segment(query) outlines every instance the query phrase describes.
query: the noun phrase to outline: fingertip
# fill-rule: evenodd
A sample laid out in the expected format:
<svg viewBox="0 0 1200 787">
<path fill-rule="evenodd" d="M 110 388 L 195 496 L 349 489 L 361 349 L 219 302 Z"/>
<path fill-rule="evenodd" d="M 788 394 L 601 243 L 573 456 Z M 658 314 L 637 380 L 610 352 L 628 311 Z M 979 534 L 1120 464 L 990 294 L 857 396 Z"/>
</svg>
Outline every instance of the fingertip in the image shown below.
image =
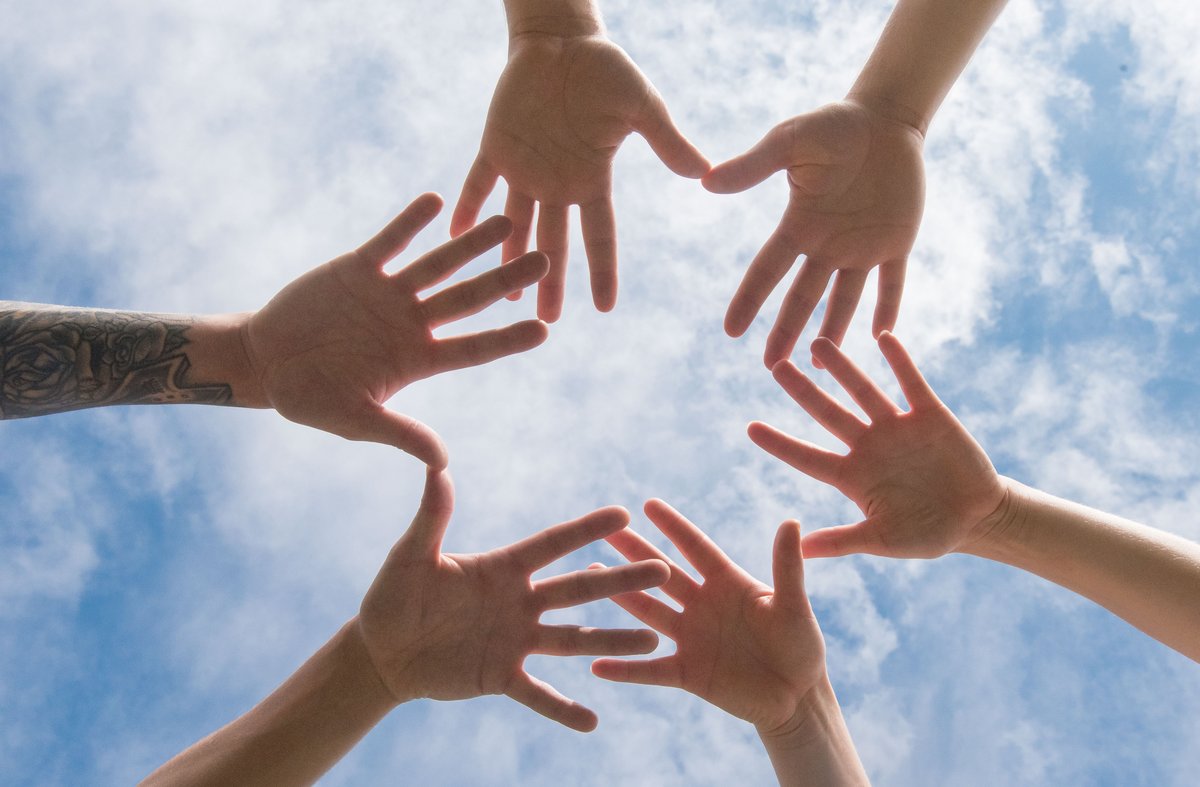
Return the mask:
<svg viewBox="0 0 1200 787">
<path fill-rule="evenodd" d="M 589 733 L 594 731 L 598 726 L 598 717 L 594 712 L 587 710 L 586 714 L 581 712 L 577 724 L 571 726 L 572 728 L 583 733 Z"/>
<path fill-rule="evenodd" d="M 638 637 L 638 641 L 634 643 L 630 655 L 645 655 L 654 652 L 657 648 L 660 642 L 658 634 L 654 631 L 649 629 L 638 629 L 634 631 Z"/>
<path fill-rule="evenodd" d="M 598 509 L 591 514 L 597 522 L 597 526 L 606 531 L 606 534 L 618 531 L 628 526 L 631 520 L 630 514 L 626 508 L 614 505 Z"/>
<path fill-rule="evenodd" d="M 744 317 L 734 313 L 732 306 L 725 316 L 723 327 L 727 335 L 732 338 L 739 338 L 745 333 L 753 319 L 748 320 Z"/>
</svg>

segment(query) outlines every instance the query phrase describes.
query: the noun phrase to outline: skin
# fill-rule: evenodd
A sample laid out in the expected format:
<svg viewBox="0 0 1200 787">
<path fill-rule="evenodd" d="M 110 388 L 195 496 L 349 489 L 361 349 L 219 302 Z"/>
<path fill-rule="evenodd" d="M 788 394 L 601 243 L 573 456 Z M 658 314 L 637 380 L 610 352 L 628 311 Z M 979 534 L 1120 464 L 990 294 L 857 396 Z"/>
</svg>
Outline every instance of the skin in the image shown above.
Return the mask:
<svg viewBox="0 0 1200 787">
<path fill-rule="evenodd" d="M 554 721 L 584 733 L 597 727 L 597 715 L 527 673 L 522 665 L 528 655 L 619 655 L 648 653 L 658 645 L 654 631 L 616 630 L 540 624 L 539 618 L 545 610 L 567 607 L 660 585 L 670 573 L 662 562 L 651 560 L 599 571 L 585 570 L 534 581 L 531 573 L 586 545 L 624 529 L 630 518 L 624 508 L 610 507 L 544 530 L 517 543 L 481 554 L 442 554 L 441 543 L 453 510 L 453 491 L 447 472 L 429 470 L 421 506 L 408 530 L 395 545 L 363 600 L 359 613 L 278 689 L 249 712 L 171 759 L 142 782 L 147 785 L 312 784 L 398 704 L 418 699 L 460 700 L 491 694 L 504 694 Z"/>
<path fill-rule="evenodd" d="M 756 726 L 782 785 L 815 784 L 859 785 L 868 783 L 826 673 L 824 641 L 804 589 L 800 524 L 788 520 L 778 529 L 773 552 L 774 589 L 759 582 L 735 564 L 697 527 L 660 499 L 646 502 L 645 514 L 700 574 L 701 582 L 629 528 L 610 535 L 608 541 L 630 561 L 657 560 L 668 564 L 671 573 L 661 589 L 683 608 L 679 611 L 645 592 L 613 595 L 613 601 L 676 644 L 676 652 L 666 657 L 637 661 L 601 659 L 593 663 L 593 673 L 607 680 L 681 688 Z"/>
<path fill-rule="evenodd" d="M 537 306 L 538 318 L 551 323 L 562 313 L 568 252 L 569 206 L 578 205 L 595 307 L 604 313 L 614 308 L 617 295 L 617 231 L 612 199 L 612 162 L 622 142 L 632 131 L 641 134 L 673 173 L 697 179 L 709 171 L 709 163 L 677 129 L 661 96 L 628 56 L 606 36 L 598 8 L 591 0 L 506 0 L 509 33 L 509 60 L 499 79 L 488 113 L 479 153 L 468 174 L 450 228 L 456 236 L 472 226 L 482 206 L 501 177 L 509 186 L 505 211 L 515 227 L 502 252 L 506 262 L 524 254 L 533 231 L 536 205 L 536 246 L 549 257 L 550 271 L 539 284 Z"/>
<path fill-rule="evenodd" d="M 845 99 L 780 123 L 749 151 L 719 165 L 703 178 L 704 187 L 716 193 L 741 192 L 786 169 L 790 196 L 780 224 L 751 263 L 726 313 L 725 328 L 730 337 L 744 335 L 770 294 L 802 254 L 804 258 L 767 339 L 763 362 L 769 367 L 789 357 L 831 280 L 832 285 L 819 334 L 839 345 L 853 317 L 871 269 L 879 267 L 878 294 L 872 333 L 893 329 L 898 316 L 908 258 L 916 238 L 924 203 L 923 141 L 931 119 L 982 38 L 1005 4 L 1005 0 L 899 0 L 870 58 Z"/>
<path fill-rule="evenodd" d="M 833 485 L 859 506 L 865 517 L 861 522 L 814 531 L 803 539 L 808 557 L 834 557 L 859 553 L 901 558 L 934 558 L 956 551 L 1005 563 L 1037 575 L 1092 600 L 1164 644 L 1200 662 L 1200 545 L 1171 534 L 1031 489 L 996 472 L 985 452 L 931 389 L 895 335 L 884 332 L 878 342 L 911 408 L 903 412 L 828 339 L 817 339 L 811 350 L 868 417 L 865 423 L 785 360 L 774 367 L 774 377 L 803 409 L 850 448 L 846 455 L 827 451 L 757 421 L 749 426 L 749 437 L 763 449 L 817 480 Z"/>
<path fill-rule="evenodd" d="M 435 469 L 447 465 L 447 450 L 430 427 L 384 406 L 395 393 L 415 381 L 447 371 L 488 362 L 541 345 L 548 333 L 546 324 L 533 319 L 474 334 L 435 338 L 432 330 L 475 313 L 547 275 L 547 257 L 535 251 L 472 278 L 426 295 L 422 294 L 509 236 L 512 222 L 497 215 L 390 275 L 382 269 L 441 211 L 442 199 L 433 193 L 420 196 L 378 234 L 356 249 L 312 270 L 291 282 L 258 312 L 209 316 L 151 315 L 0 302 L 0 355 L 21 371 L 20 383 L 25 386 L 19 412 L 0 390 L 0 414 L 37 415 L 99 405 L 180 401 L 272 408 L 290 420 L 351 439 L 383 443 L 407 451 Z M 133 356 L 153 371 L 173 363 L 172 400 L 122 397 L 115 363 L 102 368 L 108 397 L 87 399 L 70 389 L 39 408 L 26 403 L 40 393 L 33 384 L 53 370 L 68 381 L 79 379 L 78 391 L 97 386 L 93 367 L 101 363 L 98 341 L 83 347 L 46 347 L 47 342 L 63 344 L 102 331 L 136 341 Z M 53 330 L 30 331 L 32 320 Z M 164 353 L 161 335 L 173 330 Z M 127 377 L 150 373 L 136 368 Z M 51 369 L 50 357 L 63 368 Z"/>
</svg>

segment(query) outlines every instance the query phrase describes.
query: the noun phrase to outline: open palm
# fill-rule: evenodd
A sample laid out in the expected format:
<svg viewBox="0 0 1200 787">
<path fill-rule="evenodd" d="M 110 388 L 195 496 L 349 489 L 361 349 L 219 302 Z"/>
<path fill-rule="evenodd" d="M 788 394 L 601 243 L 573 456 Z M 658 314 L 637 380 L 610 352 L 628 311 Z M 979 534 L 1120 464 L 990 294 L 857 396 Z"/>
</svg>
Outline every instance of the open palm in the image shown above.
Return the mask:
<svg viewBox="0 0 1200 787">
<path fill-rule="evenodd" d="M 779 530 L 774 549 L 774 590 L 758 581 L 732 562 L 701 530 L 661 500 L 648 501 L 645 514 L 672 541 L 703 578 L 701 584 L 642 537 L 628 529 L 609 535 L 608 542 L 630 560 L 662 560 L 672 571 L 661 589 L 682 606 L 681 612 L 644 592 L 615 595 L 612 600 L 676 644 L 675 654 L 645 661 L 598 659 L 592 667 L 596 675 L 610 680 L 682 688 L 767 732 L 787 726 L 806 696 L 825 674 L 824 641 L 804 590 L 799 524 L 787 521 Z"/>
<path fill-rule="evenodd" d="M 779 225 L 752 262 L 727 311 L 725 326 L 731 336 L 743 335 L 764 303 L 801 254 L 806 257 L 789 289 L 767 341 L 764 359 L 768 367 L 789 356 L 829 283 L 836 274 L 819 334 L 840 345 L 855 311 L 870 270 L 879 265 L 879 290 L 873 333 L 893 329 L 898 313 L 908 256 L 916 238 L 924 203 L 923 137 L 913 128 L 882 117 L 853 101 L 843 101 L 791 119 L 774 128 L 750 151 L 715 167 L 702 181 L 707 189 L 723 194 L 748 189 L 780 170 L 788 170 L 789 200 Z"/>
<path fill-rule="evenodd" d="M 392 275 L 382 269 L 440 210 L 441 198 L 427 193 L 415 201 L 376 236 L 355 251 L 336 258 L 293 281 L 247 321 L 242 338 L 263 398 L 285 418 L 352 439 L 378 442 L 402 448 L 433 467 L 446 466 L 446 450 L 431 428 L 383 406 L 387 400 L 408 383 L 448 370 L 485 363 L 541 344 L 548 334 L 545 324 L 533 319 L 499 329 L 435 340 L 432 329 L 479 311 L 508 294 L 539 280 L 549 268 L 544 256 L 536 252 L 421 299 L 418 293 L 439 283 L 474 258 L 501 242 L 512 229 L 508 219 L 494 216 L 469 233 L 443 245 Z"/>
<path fill-rule="evenodd" d="M 500 176 L 509 185 L 505 213 L 514 223 L 514 232 L 504 246 L 504 260 L 511 260 L 527 250 L 537 204 L 537 247 L 550 258 L 550 272 L 539 284 L 537 316 L 551 322 L 560 316 L 563 303 L 568 244 L 568 206 L 579 204 L 583 237 L 589 263 L 594 303 L 603 312 L 614 307 L 617 293 L 617 236 L 612 198 L 612 162 L 622 141 L 633 131 L 641 133 L 668 167 L 682 176 L 697 178 L 709 171 L 708 162 L 677 130 L 661 97 L 625 52 L 602 35 L 562 37 L 531 33 L 513 39 L 508 64 L 501 75 L 487 117 L 480 150 L 466 180 L 450 229 L 456 235 L 471 227 Z"/>
<path fill-rule="evenodd" d="M 440 546 L 453 509 L 453 492 L 447 472 L 430 470 L 419 511 L 410 528 L 392 550 L 363 601 L 358 621 L 368 650 L 382 680 L 398 701 L 420 698 L 455 700 L 490 694 L 505 694 L 547 717 L 583 732 L 596 726 L 595 714 L 527 674 L 522 666 L 528 655 L 602 655 L 648 653 L 658 644 L 652 631 L 596 629 L 567 625 L 540 624 L 541 613 L 661 584 L 668 572 L 657 560 L 598 571 L 584 570 L 531 582 L 531 573 L 588 544 L 626 527 L 629 517 L 623 508 L 609 507 L 547 529 L 514 544 L 482 554 L 458 555 L 442 554 Z"/>
<path fill-rule="evenodd" d="M 826 393 L 788 361 L 774 367 L 774 377 L 805 411 L 851 449 L 843 456 L 817 447 L 756 421 L 748 429 L 754 443 L 797 469 L 836 488 L 857 504 L 866 518 L 860 523 L 810 532 L 803 541 L 808 557 L 830 557 L 859 552 L 894 557 L 933 558 L 954 550 L 979 536 L 979 524 L 1001 504 L 1005 490 L 987 455 L 930 388 L 896 337 L 885 331 L 878 343 L 898 380 L 911 409 L 905 413 L 828 339 L 817 339 L 812 351 L 871 420 L 868 425 Z"/>
</svg>

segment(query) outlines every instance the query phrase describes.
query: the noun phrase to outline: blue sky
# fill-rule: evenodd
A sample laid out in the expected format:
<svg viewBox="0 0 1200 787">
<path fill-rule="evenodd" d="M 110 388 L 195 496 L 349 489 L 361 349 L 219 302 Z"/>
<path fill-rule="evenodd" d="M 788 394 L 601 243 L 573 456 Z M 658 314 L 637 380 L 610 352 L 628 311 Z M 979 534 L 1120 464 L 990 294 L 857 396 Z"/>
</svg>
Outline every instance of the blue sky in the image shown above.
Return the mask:
<svg viewBox="0 0 1200 787">
<path fill-rule="evenodd" d="M 454 197 L 473 156 L 505 46 L 501 6 L 480 0 L 446 14 L 373 0 L 344 3 L 79 3 L 35 8 L 0 0 L 3 17 L 23 20 L 0 31 L 0 298 L 165 311 L 231 311 L 255 308 L 297 274 L 360 242 L 422 190 Z M 929 198 L 897 332 L 1003 473 L 1052 492 L 1198 539 L 1200 535 L 1200 365 L 1196 364 L 1200 93 L 1200 11 L 1186 1 L 1013 0 L 932 124 L 927 147 Z M 212 408 L 122 408 L 0 424 L 0 782 L 45 784 L 128 783 L 263 697 L 345 621 L 415 507 L 423 469 L 390 448 L 346 443 L 266 413 Z M 771 533 L 789 515 L 811 528 L 856 518 L 845 500 L 761 454 L 743 434 L 756 418 L 830 444 L 771 382 L 758 360 L 777 296 L 744 340 L 731 341 L 720 330 L 724 308 L 750 257 L 777 221 L 786 194 L 779 177 L 744 195 L 719 198 L 669 174 L 636 137 L 618 155 L 615 196 L 621 242 L 621 296 L 612 315 L 593 312 L 580 259 L 573 255 L 565 315 L 544 347 L 522 357 L 416 384 L 392 401 L 447 438 L 459 500 L 447 547 L 482 551 L 606 503 L 638 509 L 652 495 L 674 503 L 759 577 L 768 578 Z M 1189 784 L 1200 767 L 1200 669 L 1091 604 L 1005 567 L 953 556 L 933 563 L 858 558 L 809 564 L 809 587 L 829 645 L 831 675 L 870 775 L 882 784 Z M 503 698 L 402 707 L 325 779 L 331 785 L 410 780 L 446 784 L 713 784 L 767 781 L 771 770 L 749 727 L 680 692 L 603 684 L 587 676 L 587 660 L 531 660 L 531 670 L 601 713 L 601 729 L 586 737 L 558 728 Z M 602 3 L 611 31 L 663 93 L 683 130 L 715 161 L 742 151 L 777 121 L 843 95 L 892 7 L 884 0 L 727 4 L 690 0 L 665 8 L 618 0 Z M 883 368 L 868 339 L 869 300 L 846 344 L 876 374 Z M 529 298 L 474 319 L 488 326 L 531 314 Z M 573 619 L 628 624 L 618 610 L 594 604 Z M 446 237 L 445 215 L 418 240 L 414 254 Z M 615 557 L 599 546 L 570 565 Z"/>
</svg>

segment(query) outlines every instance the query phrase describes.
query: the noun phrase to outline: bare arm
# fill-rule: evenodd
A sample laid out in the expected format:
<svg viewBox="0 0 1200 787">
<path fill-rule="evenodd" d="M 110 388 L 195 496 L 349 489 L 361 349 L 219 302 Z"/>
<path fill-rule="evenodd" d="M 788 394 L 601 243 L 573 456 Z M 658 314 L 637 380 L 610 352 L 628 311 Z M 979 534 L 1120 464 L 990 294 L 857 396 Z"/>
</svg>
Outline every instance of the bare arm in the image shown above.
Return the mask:
<svg viewBox="0 0 1200 787">
<path fill-rule="evenodd" d="M 1008 0 L 898 0 L 876 46 L 847 97 L 899 122 L 909 125 L 924 135 L 934 115 L 980 42 Z"/>
<path fill-rule="evenodd" d="M 1022 568 L 1089 598 L 1151 636 L 1196 661 L 1200 661 L 1200 546 L 1183 538 L 1042 493 L 998 475 L 984 451 L 929 386 L 897 338 L 887 333 L 878 340 L 911 408 L 905 413 L 839 350 L 825 339 L 814 342 L 813 351 L 869 418 L 866 424 L 786 361 L 775 367 L 775 378 L 804 409 L 850 449 L 847 455 L 832 453 L 758 422 L 749 427 L 753 442 L 808 475 L 835 486 L 858 505 L 865 517 L 861 522 L 813 531 L 803 541 L 808 557 L 832 557 L 856 553 L 909 558 L 933 558 L 952 552 L 974 554 Z"/>
<path fill-rule="evenodd" d="M 1200 663 L 1200 545 L 1184 538 L 1041 492 L 1009 479 L 1002 479 L 1008 490 L 1003 507 L 981 525 L 982 537 L 963 545 L 958 551 L 1006 563 L 1037 575 L 1091 599 L 1155 639 Z"/>
</svg>

